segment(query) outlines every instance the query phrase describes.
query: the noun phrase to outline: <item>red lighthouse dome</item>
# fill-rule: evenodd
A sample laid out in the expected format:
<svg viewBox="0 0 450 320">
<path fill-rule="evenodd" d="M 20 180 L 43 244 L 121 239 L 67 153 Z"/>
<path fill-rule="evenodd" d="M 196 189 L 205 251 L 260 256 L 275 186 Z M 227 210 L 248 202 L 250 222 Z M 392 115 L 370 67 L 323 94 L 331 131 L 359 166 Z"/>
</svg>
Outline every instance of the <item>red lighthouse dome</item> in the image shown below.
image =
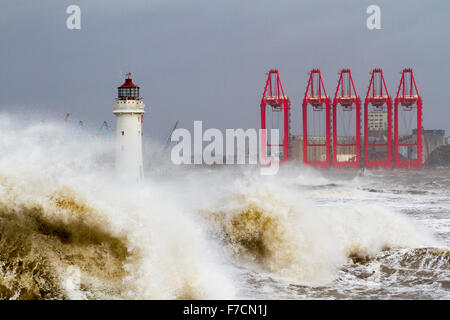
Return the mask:
<svg viewBox="0 0 450 320">
<path fill-rule="evenodd" d="M 139 99 L 139 86 L 135 85 L 130 77 L 132 73 L 128 73 L 124 84 L 119 87 L 118 88 L 118 99 L 121 100 L 134 100 Z"/>
</svg>

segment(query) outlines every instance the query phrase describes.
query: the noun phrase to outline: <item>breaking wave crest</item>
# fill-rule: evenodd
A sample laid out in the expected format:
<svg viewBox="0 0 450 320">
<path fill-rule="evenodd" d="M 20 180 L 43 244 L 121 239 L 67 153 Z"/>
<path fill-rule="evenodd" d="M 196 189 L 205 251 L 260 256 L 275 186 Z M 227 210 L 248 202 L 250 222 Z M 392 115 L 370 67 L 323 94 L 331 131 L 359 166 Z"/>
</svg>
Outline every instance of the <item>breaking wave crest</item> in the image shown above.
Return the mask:
<svg viewBox="0 0 450 320">
<path fill-rule="evenodd" d="M 182 203 L 177 203 L 154 182 L 138 186 L 118 184 L 110 176 L 113 169 L 109 162 L 104 162 L 113 151 L 107 142 L 75 139 L 67 135 L 64 127 L 53 124 L 33 125 L 22 130 L 14 129 L 10 117 L 0 117 L 1 127 L 8 128 L 0 140 L 0 231 L 0 299 L 101 299 L 105 298 L 146 299 L 183 299 L 230 298 L 234 291 L 226 271 L 199 225 Z M 56 137 L 47 140 L 43 136 Z"/>
<path fill-rule="evenodd" d="M 378 206 L 364 205 L 357 207 L 342 207 L 338 208 L 318 207 L 287 188 L 275 183 L 263 183 L 259 181 L 248 184 L 241 184 L 231 196 L 224 198 L 221 204 L 215 208 L 202 210 L 206 216 L 216 228 L 223 230 L 223 240 L 228 243 L 230 251 L 240 260 L 275 275 L 305 284 L 318 285 L 330 282 L 336 277 L 337 271 L 345 265 L 351 257 L 365 258 L 374 256 L 381 251 L 397 248 L 413 248 L 431 245 L 435 242 L 417 228 L 404 216 Z"/>
<path fill-rule="evenodd" d="M 68 136 L 64 127 L 51 123 L 28 126 L 19 130 L 12 124 L 20 122 L 0 114 L 0 128 L 6 128 L 0 138 L 0 299 L 210 299 L 240 297 L 244 291 L 236 268 L 250 270 L 246 279 L 251 282 L 251 273 L 269 274 L 273 278 L 287 279 L 291 283 L 314 286 L 332 283 L 349 264 L 359 261 L 375 261 L 380 254 L 404 248 L 414 250 L 435 245 L 434 240 L 405 216 L 380 206 L 366 204 L 330 206 L 322 205 L 309 196 L 313 193 L 334 192 L 333 199 L 341 196 L 340 186 L 347 188 L 344 194 L 354 192 L 341 180 L 338 184 L 308 169 L 284 167 L 275 177 L 260 176 L 258 170 L 242 168 L 193 169 L 168 167 L 161 176 L 157 168 L 152 168 L 153 176 L 140 186 L 118 184 L 111 175 L 113 147 L 108 142 L 85 140 Z M 255 292 L 245 297 L 255 297 Z"/>
<path fill-rule="evenodd" d="M 129 258 L 125 239 L 110 234 L 99 213 L 76 198 L 71 188 L 64 188 L 53 194 L 36 202 L 18 198 L 11 199 L 11 193 L 8 202 L 3 196 L 0 202 L 0 265 L 2 276 L 0 280 L 0 299 L 30 299 L 77 298 L 70 290 L 70 281 L 78 279 L 70 279 L 70 270 L 83 273 L 82 289 L 86 298 L 99 298 L 119 296 L 121 289 L 121 280 L 126 273 L 123 263 Z M 3 190 L 3 194 L 12 191 L 10 185 L 2 178 L 1 186 L 10 190 Z"/>
</svg>

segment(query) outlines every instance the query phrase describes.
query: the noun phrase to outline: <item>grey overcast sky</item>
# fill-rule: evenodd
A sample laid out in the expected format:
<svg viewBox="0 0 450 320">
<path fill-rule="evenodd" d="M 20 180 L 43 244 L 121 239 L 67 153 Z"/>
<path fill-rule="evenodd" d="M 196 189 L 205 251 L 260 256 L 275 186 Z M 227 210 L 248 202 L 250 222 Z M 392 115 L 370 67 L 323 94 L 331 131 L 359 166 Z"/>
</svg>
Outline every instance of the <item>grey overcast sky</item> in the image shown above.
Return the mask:
<svg viewBox="0 0 450 320">
<path fill-rule="evenodd" d="M 115 122 L 111 106 L 116 95 L 116 87 L 122 84 L 125 73 L 132 72 L 134 82 L 141 86 L 141 93 L 148 107 L 145 117 L 145 135 L 154 140 L 164 138 L 176 120 L 180 120 L 180 126 L 191 129 L 194 120 L 204 120 L 204 127 L 229 128 L 259 128 L 259 106 L 267 69 L 279 68 L 286 94 L 291 98 L 293 109 L 293 135 L 300 132 L 300 102 L 306 86 L 308 69 L 321 68 L 328 94 L 334 94 L 340 68 L 351 67 L 359 96 L 364 97 L 368 86 L 370 69 L 382 66 L 391 96 L 395 96 L 402 67 L 412 67 L 424 102 L 424 128 L 445 128 L 450 135 L 450 66 L 450 1 L 446 0 L 326 0 L 305 1 L 227 0 L 123 0 L 0 0 L 0 110 L 19 110 L 40 121 L 48 117 L 63 119 L 68 111 L 75 120 L 81 119 L 94 129 L 98 128 L 103 120 Z M 381 30 L 368 30 L 366 26 L 366 7 L 374 3 L 381 7 Z M 66 25 L 66 9 L 71 3 L 81 7 L 81 30 L 67 30 Z"/>
</svg>

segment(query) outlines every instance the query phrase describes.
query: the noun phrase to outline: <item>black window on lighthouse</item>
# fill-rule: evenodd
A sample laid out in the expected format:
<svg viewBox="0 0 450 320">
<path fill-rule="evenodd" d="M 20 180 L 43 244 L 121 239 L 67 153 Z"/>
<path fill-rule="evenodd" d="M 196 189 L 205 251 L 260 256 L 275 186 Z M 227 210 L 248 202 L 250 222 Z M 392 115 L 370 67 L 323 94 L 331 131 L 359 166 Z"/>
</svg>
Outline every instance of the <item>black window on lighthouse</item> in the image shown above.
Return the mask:
<svg viewBox="0 0 450 320">
<path fill-rule="evenodd" d="M 133 83 L 131 77 L 130 79 L 131 74 L 129 73 L 128 73 L 125 82 L 122 86 L 118 87 L 118 99 L 121 100 L 125 100 L 129 99 L 132 100 L 139 99 L 139 87 Z"/>
</svg>

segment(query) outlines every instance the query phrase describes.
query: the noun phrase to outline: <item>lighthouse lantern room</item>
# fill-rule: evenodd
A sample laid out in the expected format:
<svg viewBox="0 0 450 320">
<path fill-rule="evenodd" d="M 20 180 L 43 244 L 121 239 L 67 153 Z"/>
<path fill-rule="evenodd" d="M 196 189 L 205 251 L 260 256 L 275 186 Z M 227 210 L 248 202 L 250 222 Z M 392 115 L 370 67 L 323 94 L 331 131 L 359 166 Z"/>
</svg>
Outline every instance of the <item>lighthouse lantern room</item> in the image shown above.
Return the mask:
<svg viewBox="0 0 450 320">
<path fill-rule="evenodd" d="M 139 86 L 135 85 L 130 77 L 132 74 L 128 73 L 124 84 L 118 87 L 118 96 L 114 105 L 113 103 L 113 114 L 117 117 L 116 136 L 116 157 L 115 162 L 117 174 L 123 179 L 132 182 L 138 182 L 143 180 L 142 140 L 142 129 L 143 117 L 145 105 L 139 95 Z"/>
</svg>

